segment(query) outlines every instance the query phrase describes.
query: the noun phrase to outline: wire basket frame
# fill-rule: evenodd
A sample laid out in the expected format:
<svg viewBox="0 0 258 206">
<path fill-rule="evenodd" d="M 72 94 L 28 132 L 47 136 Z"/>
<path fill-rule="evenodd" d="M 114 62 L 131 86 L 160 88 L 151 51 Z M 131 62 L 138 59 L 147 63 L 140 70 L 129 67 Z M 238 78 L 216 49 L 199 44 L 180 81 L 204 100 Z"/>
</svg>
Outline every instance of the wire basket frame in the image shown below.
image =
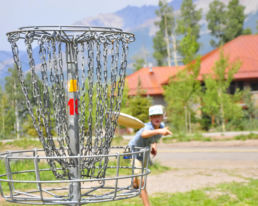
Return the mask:
<svg viewBox="0 0 258 206">
<path fill-rule="evenodd" d="M 47 157 L 58 157 L 46 159 L 56 178 L 66 180 L 77 179 L 80 172 L 80 178 L 104 178 L 109 159 L 105 155 L 109 154 L 111 142 L 117 125 L 117 119 L 119 115 L 125 81 L 127 62 L 127 57 L 129 50 L 128 44 L 135 40 L 134 34 L 128 33 L 116 28 L 76 26 L 37 26 L 35 27 L 23 27 L 16 31 L 7 33 L 8 39 L 11 45 L 15 63 L 27 107 L 40 141 Z M 24 66 L 19 55 L 18 42 L 24 39 L 26 48 L 31 81 L 31 85 L 26 85 Z M 77 156 L 81 155 L 80 161 L 76 158 L 70 158 L 70 156 Z M 38 53 L 32 48 L 36 42 Z M 57 165 L 61 165 L 61 170 L 57 170 Z M 36 59 L 40 59 L 38 66 Z M 53 136 L 57 138 L 55 143 Z M 29 97 L 32 92 L 32 98 Z"/>
<path fill-rule="evenodd" d="M 94 179 L 81 179 L 81 178 L 73 180 L 59 180 L 45 179 L 43 174 L 52 169 L 46 168 L 41 168 L 40 162 L 41 163 L 49 160 L 48 159 L 65 158 L 67 157 L 47 157 L 41 155 L 43 150 L 37 150 L 9 151 L 0 155 L 0 159 L 6 170 L 5 174 L 0 175 L 0 191 L 3 198 L 8 201 L 22 204 L 45 205 L 55 205 L 59 204 L 66 205 L 81 205 L 91 203 L 119 200 L 138 196 L 146 186 L 146 181 L 142 183 L 143 177 L 145 180 L 150 172 L 148 168 L 149 148 L 135 148 L 138 152 L 120 153 L 118 152 L 106 155 L 95 155 L 90 157 L 92 158 L 107 157 L 116 159 L 116 166 L 108 166 L 108 170 L 115 170 L 115 175 L 109 177 Z M 80 191 L 80 198 L 74 200 L 71 196 L 72 192 L 71 182 L 82 184 Z M 18 163 L 20 160 L 22 163 L 30 161 L 32 162 L 33 168 L 27 169 L 15 169 L 14 165 Z M 133 155 L 132 166 L 123 166 L 120 161 L 122 160 L 119 158 L 127 155 Z M 141 168 L 135 167 L 134 163 L 136 154 L 143 156 L 143 165 Z M 140 180 L 139 189 L 133 189 L 133 178 L 137 176 Z M 68 158 L 76 158 L 79 163 L 81 159 L 89 157 L 79 155 Z M 121 168 L 129 171 L 129 175 L 120 174 Z M 124 147 L 112 147 L 112 150 L 126 149 Z M 134 171 L 136 169 L 141 170 L 140 174 L 136 175 Z M 33 184 L 35 189 L 23 189 L 27 187 L 33 187 Z M 26 179 L 26 174 L 29 174 L 30 180 Z M 145 168 L 144 166 L 144 161 L 147 161 Z M 57 170 L 62 170 L 62 168 L 57 168 Z M 85 182 L 87 186 L 83 186 Z M 20 184 L 20 187 L 16 187 Z"/>
</svg>

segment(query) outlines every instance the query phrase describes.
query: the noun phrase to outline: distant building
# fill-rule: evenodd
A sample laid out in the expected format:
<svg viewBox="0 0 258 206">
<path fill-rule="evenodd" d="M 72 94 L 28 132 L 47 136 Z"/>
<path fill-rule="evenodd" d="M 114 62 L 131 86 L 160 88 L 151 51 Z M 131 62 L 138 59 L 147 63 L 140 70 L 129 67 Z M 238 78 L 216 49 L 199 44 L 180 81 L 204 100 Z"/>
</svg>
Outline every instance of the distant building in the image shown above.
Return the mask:
<svg viewBox="0 0 258 206">
<path fill-rule="evenodd" d="M 258 40 L 258 35 L 243 35 L 223 45 L 224 54 L 229 56 L 230 63 L 239 59 L 242 63 L 241 67 L 235 75 L 233 80 L 229 88 L 229 93 L 233 94 L 238 87 L 241 91 L 245 87 L 250 86 L 255 99 L 258 102 Z M 174 65 L 173 67 L 161 67 L 143 68 L 126 77 L 126 81 L 128 82 L 129 90 L 129 95 L 133 96 L 136 95 L 138 78 L 140 78 L 142 85 L 142 89 L 146 91 L 146 95 L 152 97 L 155 104 L 160 104 L 166 106 L 164 99 L 164 91 L 163 86 L 169 83 L 169 79 L 177 73 L 177 70 L 181 70 L 186 66 L 179 66 L 177 69 Z M 220 48 L 218 48 L 202 56 L 201 61 L 201 65 L 200 74 L 197 78 L 203 83 L 203 76 L 212 73 L 212 68 L 214 65 L 215 61 L 219 59 Z"/>
</svg>

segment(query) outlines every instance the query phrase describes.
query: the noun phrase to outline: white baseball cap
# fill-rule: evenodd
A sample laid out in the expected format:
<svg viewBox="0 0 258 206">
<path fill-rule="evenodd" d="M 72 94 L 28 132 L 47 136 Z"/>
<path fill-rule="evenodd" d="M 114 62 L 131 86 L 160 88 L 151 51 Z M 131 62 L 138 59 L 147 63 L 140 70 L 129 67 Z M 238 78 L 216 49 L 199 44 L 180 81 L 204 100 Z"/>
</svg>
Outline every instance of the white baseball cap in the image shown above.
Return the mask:
<svg viewBox="0 0 258 206">
<path fill-rule="evenodd" d="M 155 106 L 151 106 L 149 109 L 149 116 L 156 115 L 163 115 L 163 111 L 162 106 L 157 105 Z"/>
</svg>

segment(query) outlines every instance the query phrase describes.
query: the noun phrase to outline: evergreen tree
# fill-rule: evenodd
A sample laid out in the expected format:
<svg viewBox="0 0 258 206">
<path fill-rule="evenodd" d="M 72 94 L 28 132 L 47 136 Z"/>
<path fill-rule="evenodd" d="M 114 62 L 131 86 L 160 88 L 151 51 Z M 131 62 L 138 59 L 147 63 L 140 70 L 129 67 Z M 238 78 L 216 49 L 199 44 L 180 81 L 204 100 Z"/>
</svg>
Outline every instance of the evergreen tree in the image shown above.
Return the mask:
<svg viewBox="0 0 258 206">
<path fill-rule="evenodd" d="M 177 33 L 181 35 L 187 35 L 187 32 L 188 28 L 191 28 L 191 35 L 192 35 L 197 39 L 199 38 L 200 26 L 198 23 L 201 19 L 202 15 L 202 9 L 196 10 L 196 6 L 194 5 L 192 0 L 183 0 L 181 7 L 181 14 L 179 19 L 177 19 L 177 25 L 178 25 L 177 29 Z"/>
<path fill-rule="evenodd" d="M 211 2 L 209 6 L 210 9 L 206 16 L 206 18 L 208 22 L 208 27 L 211 31 L 211 34 L 218 39 L 218 41 L 212 40 L 210 42 L 213 47 L 216 48 L 222 45 L 227 42 L 232 40 L 237 37 L 243 34 L 251 34 L 252 32 L 250 28 L 248 28 L 244 30 L 243 28 L 243 24 L 246 17 L 244 13 L 244 11 L 245 7 L 239 4 L 239 0 L 231 0 L 227 6 L 218 0 L 214 0 L 216 1 Z"/>
<path fill-rule="evenodd" d="M 258 19 L 256 22 L 256 34 L 258 34 Z"/>
<path fill-rule="evenodd" d="M 177 28 L 176 30 L 177 34 L 182 35 L 183 37 L 180 41 L 179 53 L 184 57 L 182 58 L 189 58 L 184 55 L 186 55 L 186 51 L 188 47 L 187 42 L 190 38 L 196 42 L 197 48 L 195 52 L 196 54 L 200 46 L 197 40 L 199 38 L 200 26 L 198 23 L 200 20 L 202 16 L 202 9 L 196 10 L 196 6 L 194 5 L 192 0 L 183 0 L 181 7 L 181 12 L 180 17 L 177 21 Z"/>
<path fill-rule="evenodd" d="M 165 59 L 167 58 L 166 41 L 165 42 L 164 37 L 162 31 L 157 31 L 155 37 L 153 37 L 153 49 L 154 47 L 153 57 L 156 59 L 158 67 L 159 66 L 164 66 L 165 64 Z"/>
<path fill-rule="evenodd" d="M 154 50 L 155 50 L 153 54 L 154 58 L 156 59 L 159 66 L 165 65 L 165 60 L 167 59 L 167 63 L 166 65 L 171 66 L 171 56 L 170 47 L 171 41 L 170 37 L 172 34 L 175 27 L 175 19 L 173 13 L 173 7 L 169 6 L 166 0 L 159 0 L 159 10 L 156 10 L 156 14 L 160 19 L 160 21 L 154 23 L 159 27 L 159 31 L 156 32 L 156 36 L 153 39 Z"/>
<path fill-rule="evenodd" d="M 228 5 L 227 8 L 228 8 L 227 15 L 227 19 L 225 35 L 225 42 L 231 41 L 233 39 L 242 34 L 243 30 L 243 24 L 246 17 L 246 15 L 244 15 L 244 11 L 245 7 L 241 5 L 239 5 L 239 0 L 231 0 Z"/>
<path fill-rule="evenodd" d="M 219 60 L 216 61 L 212 69 L 213 73 L 206 77 L 204 81 L 206 89 L 204 94 L 202 98 L 203 102 L 203 111 L 207 114 L 215 117 L 216 122 L 221 125 L 222 131 L 225 132 L 225 124 L 226 120 L 233 120 L 241 117 L 242 113 L 241 112 L 241 107 L 236 102 L 240 100 L 241 94 L 238 90 L 234 95 L 226 93 L 233 79 L 235 73 L 237 72 L 241 65 L 242 64 L 238 61 L 231 63 L 229 63 L 228 57 L 224 55 L 223 49 L 221 51 Z"/>
<path fill-rule="evenodd" d="M 148 122 L 149 121 L 149 117 L 148 110 L 151 105 L 152 107 L 152 100 L 148 97 L 146 97 L 146 91 L 143 90 L 141 85 L 141 81 L 139 77 L 138 82 L 137 88 L 137 92 L 136 96 L 129 98 L 128 103 L 128 110 L 130 114 L 131 115 L 139 119 L 144 122 Z"/>
<path fill-rule="evenodd" d="M 212 35 L 218 39 L 218 40 L 217 44 L 213 39 L 209 41 L 212 47 L 216 48 L 224 44 L 225 42 L 224 34 L 226 27 L 226 7 L 224 3 L 218 0 L 214 0 L 214 1 L 210 3 L 209 7 L 209 11 L 206 16 L 206 20 L 208 21 L 208 29 L 211 30 L 211 35 Z"/>
</svg>

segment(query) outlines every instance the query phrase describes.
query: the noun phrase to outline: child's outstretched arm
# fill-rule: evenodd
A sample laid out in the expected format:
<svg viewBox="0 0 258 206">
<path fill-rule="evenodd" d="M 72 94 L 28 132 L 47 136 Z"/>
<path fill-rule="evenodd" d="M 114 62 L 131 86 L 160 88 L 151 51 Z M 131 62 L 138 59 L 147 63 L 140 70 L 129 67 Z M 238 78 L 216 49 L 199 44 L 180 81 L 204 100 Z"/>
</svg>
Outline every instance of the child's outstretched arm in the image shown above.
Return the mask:
<svg viewBox="0 0 258 206">
<path fill-rule="evenodd" d="M 169 132 L 169 127 L 164 127 L 166 128 L 151 130 L 144 130 L 141 135 L 143 138 L 148 138 L 154 135 L 160 134 L 164 136 L 171 134 L 172 136 L 172 132 L 170 130 Z"/>
</svg>

